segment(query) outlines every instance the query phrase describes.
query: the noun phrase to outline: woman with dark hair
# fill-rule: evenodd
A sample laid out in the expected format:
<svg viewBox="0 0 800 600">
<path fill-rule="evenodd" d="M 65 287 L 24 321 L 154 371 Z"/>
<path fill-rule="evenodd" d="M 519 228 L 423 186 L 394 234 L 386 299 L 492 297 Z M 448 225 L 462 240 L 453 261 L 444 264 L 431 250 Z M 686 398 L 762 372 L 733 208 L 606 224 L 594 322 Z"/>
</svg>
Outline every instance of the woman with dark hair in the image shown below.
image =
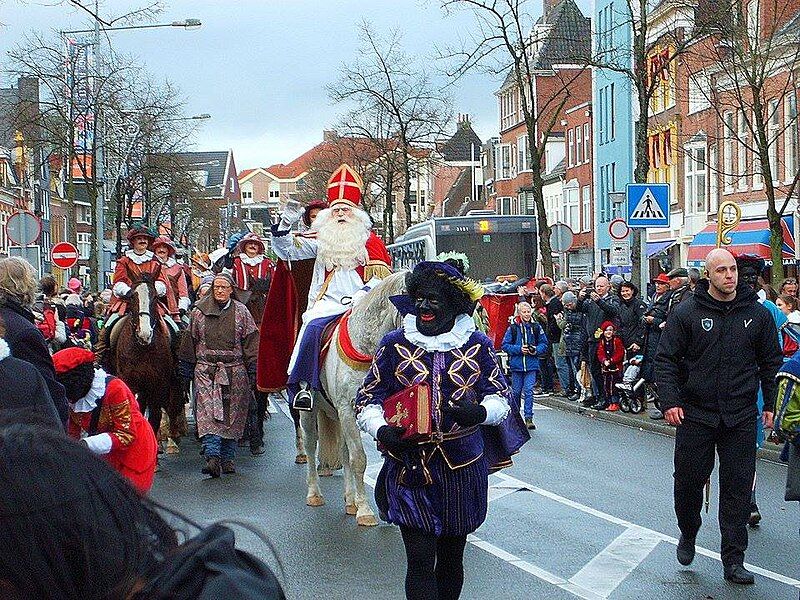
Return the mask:
<svg viewBox="0 0 800 600">
<path fill-rule="evenodd" d="M 60 350 L 53 357 L 58 380 L 64 387 L 70 407 L 67 431 L 70 437 L 81 440 L 94 454 L 103 455 L 109 464 L 130 480 L 133 485 L 143 493 L 147 493 L 152 485 L 156 465 L 157 445 L 153 429 L 140 412 L 138 403 L 130 389 L 121 379 L 107 375 L 103 369 L 94 368 L 95 355 L 91 351 L 77 347 Z"/>
<path fill-rule="evenodd" d="M 129 482 L 81 444 L 42 427 L 18 424 L 0 427 L 0 598 L 7 600 L 47 599 L 54 600 L 177 600 L 225 598 L 229 600 L 261 599 L 280 600 L 285 597 L 277 580 L 268 567 L 250 555 L 235 549 L 233 531 L 221 525 L 213 525 L 180 546 L 178 532 L 161 516 L 170 513 L 140 495 Z M 181 537 L 200 528 L 174 513 L 181 525 Z"/>
<path fill-rule="evenodd" d="M 640 353 L 644 344 L 645 327 L 642 320 L 648 308 L 639 295 L 638 287 L 633 282 L 625 281 L 620 286 L 619 329 L 617 333 L 620 337 L 624 347 L 629 356 Z"/>
<path fill-rule="evenodd" d="M 413 600 L 458 599 L 464 582 L 463 554 L 467 537 L 486 519 L 488 474 L 511 464 L 510 458 L 530 437 L 519 414 L 519 405 L 512 399 L 489 338 L 476 330 L 471 311 L 484 290 L 449 263 L 426 261 L 418 264 L 406 280 L 407 295 L 391 298 L 403 315 L 402 327 L 384 336 L 356 399 L 358 426 L 379 441 L 385 459 L 375 487 L 375 498 L 382 518 L 399 526 L 406 551 L 407 568 L 405 583 L 406 598 Z M 402 418 L 385 416 L 384 403 L 392 411 L 397 397 L 414 398 L 421 389 L 429 390 L 429 406 L 419 408 L 418 399 L 413 401 L 423 421 L 431 424 L 432 435 L 409 440 Z"/>
</svg>

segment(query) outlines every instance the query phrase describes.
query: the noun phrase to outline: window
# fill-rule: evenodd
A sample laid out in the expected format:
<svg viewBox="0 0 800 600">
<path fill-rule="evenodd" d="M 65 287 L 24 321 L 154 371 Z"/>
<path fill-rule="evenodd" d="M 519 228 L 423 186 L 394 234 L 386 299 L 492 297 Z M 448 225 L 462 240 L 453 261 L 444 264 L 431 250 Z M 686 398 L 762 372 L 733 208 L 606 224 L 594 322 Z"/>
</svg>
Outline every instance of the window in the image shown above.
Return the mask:
<svg viewBox="0 0 800 600">
<path fill-rule="evenodd" d="M 711 90 L 710 83 L 710 79 L 706 74 L 697 73 L 690 75 L 688 85 L 688 113 L 690 114 L 701 111 L 705 109 L 710 108 L 711 104 L 709 96 Z"/>
<path fill-rule="evenodd" d="M 501 131 L 510 128 L 518 122 L 518 91 L 515 86 L 514 88 L 503 93 L 499 96 L 500 108 L 500 127 Z"/>
<path fill-rule="evenodd" d="M 591 142 L 589 130 L 589 123 L 583 123 L 583 136 L 584 150 L 583 154 L 584 162 L 588 163 L 590 160 L 591 152 L 590 150 L 591 146 Z"/>
<path fill-rule="evenodd" d="M 591 216 L 591 186 L 582 186 L 582 189 L 581 228 L 582 233 L 591 231 L 591 225 L 592 221 Z"/>
<path fill-rule="evenodd" d="M 253 196 L 253 192 L 251 191 L 244 191 L 244 189 L 241 193 L 242 200 L 245 201 L 252 201 Z"/>
<path fill-rule="evenodd" d="M 757 46 L 759 35 L 759 0 L 753 0 L 747 4 L 747 17 L 746 15 L 747 23 L 747 31 L 748 37 L 751 47 Z"/>
<path fill-rule="evenodd" d="M 568 161 L 568 166 L 571 167 L 575 164 L 574 159 L 574 133 L 573 129 L 568 129 L 568 149 L 567 153 Z"/>
<path fill-rule="evenodd" d="M 90 233 L 77 233 L 77 245 L 80 259 L 88 259 L 90 254 L 91 248 Z"/>
<path fill-rule="evenodd" d="M 723 165 L 724 193 L 729 193 L 733 192 L 733 184 L 734 180 L 733 171 L 733 138 L 734 134 L 733 117 L 733 112 L 725 112 L 723 116 L 724 130 Z"/>
<path fill-rule="evenodd" d="M 512 197 L 498 197 L 496 200 L 496 210 L 497 214 L 504 215 L 508 215 L 512 214 Z"/>
<path fill-rule="evenodd" d="M 719 172 L 718 155 L 718 151 L 717 146 L 711 146 L 709 149 L 709 205 L 709 213 L 717 213 L 719 203 L 718 192 L 718 176 Z"/>
<path fill-rule="evenodd" d="M 502 144 L 498 146 L 499 153 L 498 170 L 497 179 L 509 179 L 512 177 L 511 152 L 511 144 Z"/>
<path fill-rule="evenodd" d="M 797 99 L 793 90 L 784 98 L 784 179 L 786 183 L 791 183 L 795 178 L 798 166 L 797 156 L 798 150 L 798 138 Z"/>
<path fill-rule="evenodd" d="M 80 204 L 76 202 L 75 207 L 76 222 L 84 224 L 91 224 L 92 221 L 91 206 L 87 204 Z"/>
<path fill-rule="evenodd" d="M 580 231 L 580 218 L 579 189 L 577 184 L 573 187 L 565 187 L 563 190 L 564 197 L 562 222 L 566 223 L 571 229 L 574 232 Z"/>
<path fill-rule="evenodd" d="M 527 135 L 517 137 L 517 167 L 519 172 L 530 170 L 530 154 Z"/>
<path fill-rule="evenodd" d="M 604 96 L 605 88 L 600 88 L 598 95 L 597 126 L 596 133 L 598 142 L 598 146 L 603 144 L 605 141 L 604 137 L 605 133 L 604 120 Z"/>
<path fill-rule="evenodd" d="M 737 167 L 738 187 L 739 191 L 743 191 L 747 189 L 747 145 L 749 141 L 748 128 L 744 111 L 739 110 L 738 113 L 738 132 L 737 137 L 738 141 L 737 156 Z"/>
<path fill-rule="evenodd" d="M 689 146 L 685 149 L 685 209 L 687 214 L 700 214 L 705 215 L 708 211 L 706 195 L 706 182 L 707 178 L 706 169 L 706 148 L 705 144 L 697 144 Z"/>
<path fill-rule="evenodd" d="M 575 130 L 576 159 L 575 164 L 578 165 L 583 164 L 584 160 L 582 156 L 583 152 L 582 131 L 581 126 L 577 126 Z"/>
<path fill-rule="evenodd" d="M 655 114 L 675 105 L 675 71 L 674 48 L 667 47 L 665 48 L 656 48 L 648 57 L 648 82 L 652 87 L 652 93 L 650 99 L 650 114 Z"/>
<path fill-rule="evenodd" d="M 268 194 L 269 199 L 280 199 L 280 183 L 273 181 L 269 183 Z"/>
<path fill-rule="evenodd" d="M 613 140 L 615 139 L 615 127 L 616 129 L 615 121 L 616 117 L 615 110 L 615 84 L 611 82 L 610 89 L 610 98 L 608 99 L 609 109 L 609 123 L 608 127 L 610 131 L 610 139 Z"/>
</svg>

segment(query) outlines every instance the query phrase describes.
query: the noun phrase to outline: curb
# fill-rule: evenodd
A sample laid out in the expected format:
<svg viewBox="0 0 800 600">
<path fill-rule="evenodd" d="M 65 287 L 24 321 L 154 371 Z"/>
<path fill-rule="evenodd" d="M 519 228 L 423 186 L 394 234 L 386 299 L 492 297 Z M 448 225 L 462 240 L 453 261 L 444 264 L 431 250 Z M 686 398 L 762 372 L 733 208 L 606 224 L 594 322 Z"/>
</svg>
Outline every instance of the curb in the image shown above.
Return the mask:
<svg viewBox="0 0 800 600">
<path fill-rule="evenodd" d="M 580 402 L 574 402 L 555 396 L 534 396 L 534 402 L 550 408 L 564 411 L 629 427 L 652 432 L 671 437 L 675 437 L 675 428 L 661 421 L 651 420 L 644 412 L 637 415 L 621 412 L 611 412 L 594 410 L 583 406 Z M 758 450 L 757 457 L 784 465 L 780 460 L 781 447 L 766 441 Z"/>
</svg>

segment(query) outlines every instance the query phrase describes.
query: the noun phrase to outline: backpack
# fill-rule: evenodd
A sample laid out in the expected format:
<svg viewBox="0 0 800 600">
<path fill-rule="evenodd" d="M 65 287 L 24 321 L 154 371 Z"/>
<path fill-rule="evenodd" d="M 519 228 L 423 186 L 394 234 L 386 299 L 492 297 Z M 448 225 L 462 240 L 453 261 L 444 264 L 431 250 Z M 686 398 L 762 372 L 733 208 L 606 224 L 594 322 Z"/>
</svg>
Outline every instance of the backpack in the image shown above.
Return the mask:
<svg viewBox="0 0 800 600">
<path fill-rule="evenodd" d="M 780 438 L 792 441 L 800 439 L 800 360 L 794 358 L 786 363 L 779 371 L 776 377 L 778 381 L 778 390 L 775 407 L 774 420 L 774 429 Z"/>
<path fill-rule="evenodd" d="M 512 322 L 511 327 L 511 344 L 516 345 L 517 336 L 519 331 L 522 326 L 521 323 Z M 539 342 L 539 333 L 541 325 L 538 324 L 537 321 L 532 319 L 531 324 L 539 326 L 532 327 L 534 334 L 534 346 L 537 346 Z"/>
</svg>

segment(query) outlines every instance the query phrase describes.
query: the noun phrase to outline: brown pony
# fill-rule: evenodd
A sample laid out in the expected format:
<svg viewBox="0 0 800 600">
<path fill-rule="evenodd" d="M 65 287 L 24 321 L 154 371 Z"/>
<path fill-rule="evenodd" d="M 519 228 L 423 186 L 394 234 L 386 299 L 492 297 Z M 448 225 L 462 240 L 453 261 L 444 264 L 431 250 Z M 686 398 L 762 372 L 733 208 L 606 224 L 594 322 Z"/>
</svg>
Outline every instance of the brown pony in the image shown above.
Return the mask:
<svg viewBox="0 0 800 600">
<path fill-rule="evenodd" d="M 114 354 L 117 374 L 131 389 L 136 395 L 142 412 L 147 411 L 149 421 L 155 433 L 159 431 L 162 407 L 166 410 L 171 422 L 177 424 L 182 421 L 178 413 L 183 411 L 182 392 L 177 378 L 173 376 L 175 368 L 168 327 L 160 316 L 158 299 L 154 284 L 159 275 L 160 267 L 152 274 L 144 274 L 139 282 L 133 284 L 129 304 L 130 309 L 120 329 Z"/>
</svg>

